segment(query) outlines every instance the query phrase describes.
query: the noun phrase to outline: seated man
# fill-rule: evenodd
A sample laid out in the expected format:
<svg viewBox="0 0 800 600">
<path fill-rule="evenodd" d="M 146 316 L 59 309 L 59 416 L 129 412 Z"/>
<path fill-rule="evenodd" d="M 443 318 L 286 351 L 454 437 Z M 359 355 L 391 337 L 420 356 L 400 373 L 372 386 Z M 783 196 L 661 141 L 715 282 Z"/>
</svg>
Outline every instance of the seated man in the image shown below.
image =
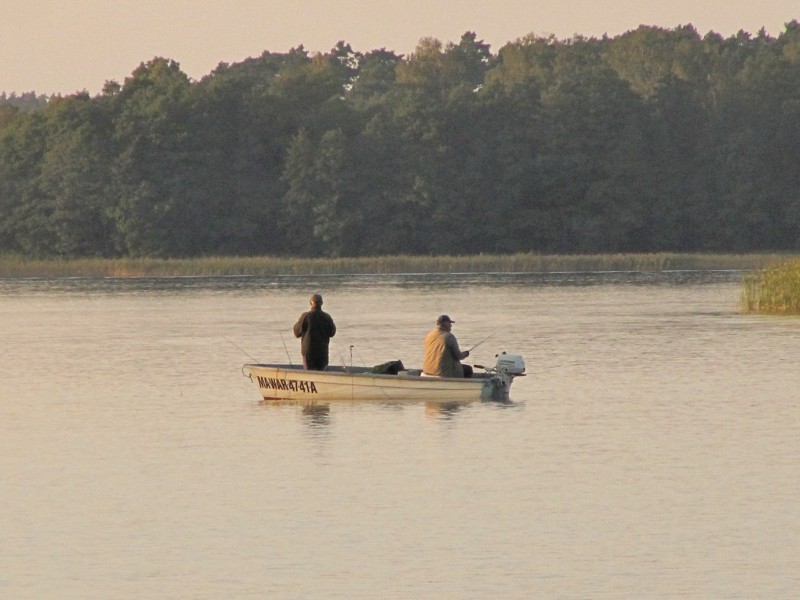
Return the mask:
<svg viewBox="0 0 800 600">
<path fill-rule="evenodd" d="M 469 356 L 469 351 L 461 351 L 456 338 L 451 332 L 453 322 L 448 315 L 440 315 L 437 320 L 435 328 L 426 335 L 425 342 L 423 365 L 423 374 L 429 376 L 450 377 L 459 378 L 472 376 L 472 367 L 468 365 L 462 365 L 460 361 Z"/>
</svg>

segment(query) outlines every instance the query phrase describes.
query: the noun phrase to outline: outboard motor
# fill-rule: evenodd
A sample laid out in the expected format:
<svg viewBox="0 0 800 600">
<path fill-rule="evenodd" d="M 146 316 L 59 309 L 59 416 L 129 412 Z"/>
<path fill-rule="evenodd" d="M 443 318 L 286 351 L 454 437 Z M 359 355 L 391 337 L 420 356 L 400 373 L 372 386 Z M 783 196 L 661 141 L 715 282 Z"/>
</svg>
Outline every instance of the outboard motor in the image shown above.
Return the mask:
<svg viewBox="0 0 800 600">
<path fill-rule="evenodd" d="M 491 400 L 507 400 L 509 396 L 509 390 L 514 378 L 525 375 L 525 364 L 522 356 L 509 354 L 503 352 L 495 356 L 497 360 L 494 367 L 486 367 L 479 365 L 475 366 L 486 369 L 486 377 L 490 377 L 493 383 L 491 395 Z"/>
<path fill-rule="evenodd" d="M 523 357 L 519 355 L 506 354 L 505 352 L 496 355 L 497 361 L 495 367 L 495 371 L 498 373 L 505 373 L 514 376 L 522 376 L 525 372 L 525 365 Z"/>
</svg>

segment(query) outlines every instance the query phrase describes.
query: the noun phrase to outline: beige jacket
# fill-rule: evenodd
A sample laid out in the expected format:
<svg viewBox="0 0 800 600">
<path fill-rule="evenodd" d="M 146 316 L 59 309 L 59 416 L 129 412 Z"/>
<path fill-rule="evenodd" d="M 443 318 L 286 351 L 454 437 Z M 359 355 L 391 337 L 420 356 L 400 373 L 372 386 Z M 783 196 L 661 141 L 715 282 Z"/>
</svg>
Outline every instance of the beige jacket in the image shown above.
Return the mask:
<svg viewBox="0 0 800 600">
<path fill-rule="evenodd" d="M 438 327 L 428 333 L 425 339 L 423 366 L 423 372 L 428 375 L 459 378 L 464 377 L 464 371 L 460 361 L 467 356 L 466 352 L 461 352 L 455 335 Z"/>
</svg>

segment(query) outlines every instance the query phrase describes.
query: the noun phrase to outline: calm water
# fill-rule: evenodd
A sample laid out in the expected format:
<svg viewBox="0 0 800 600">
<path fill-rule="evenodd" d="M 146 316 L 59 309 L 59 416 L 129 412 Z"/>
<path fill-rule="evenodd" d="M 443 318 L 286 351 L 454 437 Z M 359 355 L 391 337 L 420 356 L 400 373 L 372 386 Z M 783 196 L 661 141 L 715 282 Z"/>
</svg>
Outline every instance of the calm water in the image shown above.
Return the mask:
<svg viewBox="0 0 800 600">
<path fill-rule="evenodd" d="M 737 308 L 740 273 L 673 274 L 446 276 L 231 279 L 0 281 L 0 599 L 494 598 L 794 598 L 800 581 L 800 319 L 741 315 Z M 500 349 L 524 355 L 530 375 L 515 381 L 510 404 L 480 403 L 444 410 L 424 405 L 341 404 L 315 409 L 264 405 L 254 384 L 239 373 L 244 361 L 300 360 L 291 327 L 313 290 L 322 292 L 339 328 L 331 355 L 349 363 L 374 364 L 398 357 L 411 366 L 419 365 L 422 339 L 437 315 L 445 311 L 457 321 L 454 331 L 464 347 L 494 334 L 473 352 L 474 362 L 489 363 Z"/>
</svg>

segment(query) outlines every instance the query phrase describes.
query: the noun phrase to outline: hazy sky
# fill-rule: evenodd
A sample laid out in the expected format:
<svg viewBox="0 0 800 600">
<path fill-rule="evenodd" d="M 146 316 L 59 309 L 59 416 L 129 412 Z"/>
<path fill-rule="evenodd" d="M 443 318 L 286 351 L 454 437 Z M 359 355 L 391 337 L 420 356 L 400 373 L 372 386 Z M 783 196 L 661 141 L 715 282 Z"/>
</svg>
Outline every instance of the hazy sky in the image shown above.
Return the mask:
<svg viewBox="0 0 800 600">
<path fill-rule="evenodd" d="M 588 37 L 619 35 L 642 24 L 671 28 L 692 23 L 702 35 L 712 30 L 726 37 L 742 30 L 755 34 L 763 26 L 772 37 L 780 34 L 789 20 L 800 19 L 800 0 L 289 0 L 3 0 L 0 21 L 0 92 L 71 93 L 85 89 L 96 95 L 108 79 L 122 83 L 139 64 L 158 56 L 176 60 L 187 75 L 198 80 L 222 62 L 234 63 L 266 51 L 283 52 L 302 44 L 308 51 L 328 51 L 341 39 L 362 53 L 382 47 L 404 55 L 412 52 L 421 38 L 433 37 L 445 42 L 457 42 L 465 31 L 473 31 L 496 52 L 502 45 L 531 33 L 568 38 L 578 33 Z"/>
</svg>

